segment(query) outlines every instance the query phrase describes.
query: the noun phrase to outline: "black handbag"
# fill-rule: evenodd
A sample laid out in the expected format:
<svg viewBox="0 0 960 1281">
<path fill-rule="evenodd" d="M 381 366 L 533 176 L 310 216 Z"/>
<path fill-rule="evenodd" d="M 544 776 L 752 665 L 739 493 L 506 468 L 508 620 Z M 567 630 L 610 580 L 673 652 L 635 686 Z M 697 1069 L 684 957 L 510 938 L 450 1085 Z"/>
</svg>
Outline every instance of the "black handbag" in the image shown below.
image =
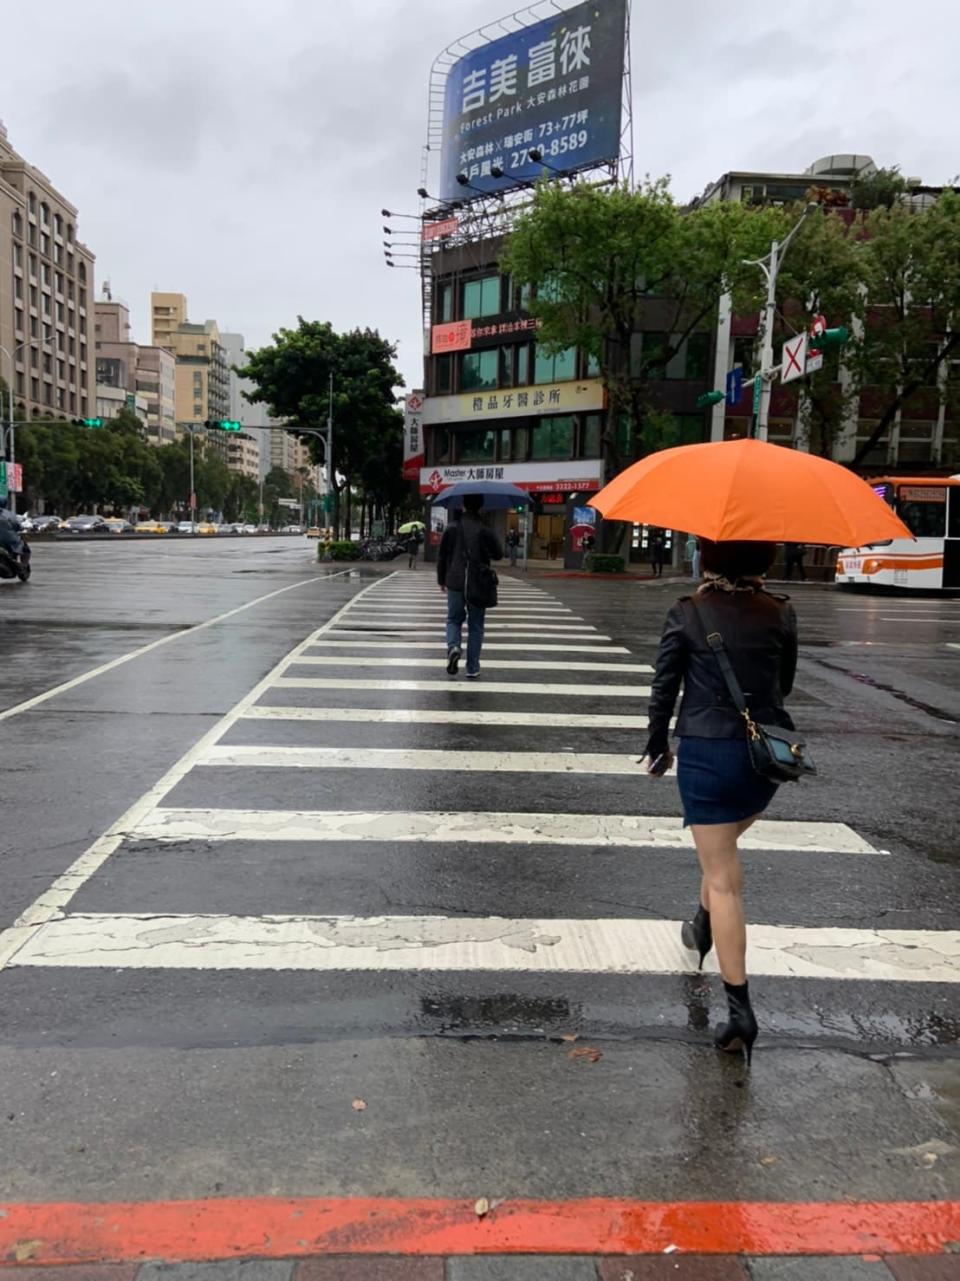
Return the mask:
<svg viewBox="0 0 960 1281">
<path fill-rule="evenodd" d="M 694 599 L 693 603 L 708 645 L 715 657 L 733 703 L 745 722 L 748 748 L 752 766 L 759 775 L 774 783 L 793 781 L 814 775 L 817 771 L 803 739 L 793 730 L 758 724 L 751 715 L 743 693 L 731 664 L 720 632 L 715 630 L 707 632 L 703 622 L 710 618 L 703 604 Z"/>
<path fill-rule="evenodd" d="M 463 551 L 465 566 L 464 596 L 467 603 L 477 608 L 489 609 L 498 606 L 498 576 L 491 566 L 478 559 L 473 559 L 470 554 L 470 548 L 461 523 L 459 529 L 461 546 Z"/>
</svg>

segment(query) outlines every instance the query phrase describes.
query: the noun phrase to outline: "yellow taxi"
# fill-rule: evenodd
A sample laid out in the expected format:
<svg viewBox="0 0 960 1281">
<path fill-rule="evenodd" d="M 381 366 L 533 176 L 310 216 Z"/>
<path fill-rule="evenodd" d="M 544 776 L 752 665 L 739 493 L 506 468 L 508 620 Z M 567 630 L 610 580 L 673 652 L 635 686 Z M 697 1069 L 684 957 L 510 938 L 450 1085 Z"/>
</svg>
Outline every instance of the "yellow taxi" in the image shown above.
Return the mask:
<svg viewBox="0 0 960 1281">
<path fill-rule="evenodd" d="M 134 528 L 134 532 L 144 534 L 165 535 L 168 527 L 163 523 L 155 520 L 146 520 L 137 523 Z"/>
<path fill-rule="evenodd" d="M 196 531 L 198 535 L 211 536 L 217 535 L 218 531 L 218 527 L 212 523 L 206 522 L 197 523 Z"/>
</svg>

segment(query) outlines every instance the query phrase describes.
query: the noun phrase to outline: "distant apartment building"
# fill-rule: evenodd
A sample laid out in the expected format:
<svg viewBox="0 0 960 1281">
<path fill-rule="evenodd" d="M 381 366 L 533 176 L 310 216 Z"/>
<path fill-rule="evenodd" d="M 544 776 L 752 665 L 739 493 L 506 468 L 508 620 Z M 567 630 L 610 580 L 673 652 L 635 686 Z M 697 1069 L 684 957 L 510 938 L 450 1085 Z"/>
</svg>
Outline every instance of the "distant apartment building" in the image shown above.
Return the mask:
<svg viewBox="0 0 960 1281">
<path fill-rule="evenodd" d="M 151 294 L 152 345 L 168 349 L 175 357 L 175 416 L 178 425 L 228 418 L 230 407 L 229 377 L 226 354 L 216 320 L 207 320 L 202 324 L 189 322 L 187 299 L 184 294 L 155 292 Z"/>
<path fill-rule="evenodd" d="M 17 419 L 92 417 L 95 403 L 95 373 L 92 306 L 94 254 L 78 240 L 78 212 L 42 173 L 14 150 L 0 122 L 0 344 L 9 355 L 0 356 L 0 375 L 12 388 Z"/>
<path fill-rule="evenodd" d="M 219 338 L 224 349 L 228 372 L 229 404 L 228 418 L 243 423 L 244 431 L 240 436 L 233 435 L 228 442 L 227 462 L 231 469 L 258 481 L 261 474 L 261 456 L 267 433 L 257 429 L 265 419 L 265 409 L 246 400 L 243 393 L 252 390 L 253 383 L 240 377 L 236 370 L 246 364 L 245 340 L 243 335 L 235 332 L 222 332 Z"/>
<path fill-rule="evenodd" d="M 96 371 L 98 416 L 111 418 L 124 406 L 135 411 L 144 423 L 150 443 L 160 445 L 172 442 L 176 437 L 175 394 L 175 357 L 163 347 L 142 346 L 132 341 L 128 307 L 120 301 L 112 299 L 105 285 L 105 296 L 94 303 L 95 323 Z"/>
</svg>

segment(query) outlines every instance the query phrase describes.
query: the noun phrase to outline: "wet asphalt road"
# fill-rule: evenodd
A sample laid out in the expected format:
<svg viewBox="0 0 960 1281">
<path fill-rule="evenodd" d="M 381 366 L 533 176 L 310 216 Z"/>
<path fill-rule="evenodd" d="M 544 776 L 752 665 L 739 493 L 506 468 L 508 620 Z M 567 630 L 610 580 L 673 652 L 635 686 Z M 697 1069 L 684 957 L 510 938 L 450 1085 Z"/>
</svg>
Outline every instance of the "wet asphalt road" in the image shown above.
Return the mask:
<svg viewBox="0 0 960 1281">
<path fill-rule="evenodd" d="M 353 610 L 292 664 L 254 700 L 263 718 L 233 720 L 216 748 L 336 748 L 361 753 L 348 768 L 316 759 L 254 767 L 194 754 L 174 778 L 162 805 L 179 811 L 388 813 L 372 840 L 254 840 L 244 830 L 164 841 L 129 828 L 77 888 L 66 911 L 80 921 L 107 913 L 182 938 L 184 919 L 311 917 L 317 935 L 331 918 L 357 917 L 384 957 L 396 955 L 371 923 L 438 916 L 455 929 L 503 918 L 604 926 L 683 918 L 696 898 L 694 856 L 682 846 L 488 841 L 475 834 L 426 842 L 397 840 L 390 812 L 499 812 L 551 814 L 560 830 L 577 815 L 677 815 L 676 785 L 576 767 L 584 755 L 639 756 L 644 731 L 614 723 L 645 711 L 642 698 L 608 688 L 650 680 L 640 673 L 487 668 L 483 680 L 519 686 L 505 693 L 344 686 L 344 680 L 445 680 L 442 668 L 384 666 L 383 655 L 433 658 L 426 640 L 410 636 L 384 648 L 383 617 L 434 620 L 431 600 L 413 602 L 429 576 L 319 568 L 300 539 L 38 547 L 29 588 L 0 584 L 0 713 L 158 640 L 165 643 L 0 723 L 6 743 L 0 861 L 0 1083 L 0 1198 L 95 1200 L 250 1193 L 488 1196 L 626 1195 L 656 1199 L 928 1199 L 960 1195 L 960 985 L 912 978 L 908 949 L 894 978 L 761 976 L 753 982 L 763 1031 L 751 1074 L 709 1048 L 709 1026 L 721 1014 L 718 978 L 671 970 L 627 974 L 610 967 L 552 972 L 521 956 L 520 969 L 442 967 L 427 950 L 405 968 L 252 964 L 278 940 L 267 935 L 218 960 L 200 934 L 190 964 L 163 962 L 165 938 L 152 933 L 145 960 L 137 933 L 91 965 L 74 937 L 60 963 L 11 949 L 13 923 L 287 655 L 367 588 Z M 811 586 L 794 588 L 803 641 L 794 712 L 816 754 L 822 776 L 809 786 L 781 790 L 769 819 L 846 825 L 868 852 L 757 847 L 746 854 L 749 920 L 759 927 L 837 929 L 837 970 L 871 930 L 956 933 L 960 919 L 960 854 L 957 849 L 960 601 L 851 595 Z M 612 648 L 603 663 L 650 664 L 673 584 L 630 584 L 530 575 L 537 596 L 518 595 L 505 609 L 565 607 L 594 632 L 573 643 Z M 368 756 L 384 750 L 491 752 L 482 771 L 422 771 Z M 519 651 L 486 649 L 485 659 L 564 662 L 564 637 L 539 620 Z M 380 711 L 459 712 L 476 707 L 520 724 L 358 719 Z M 502 772 L 496 753 L 554 754 L 551 772 Z M 523 724 L 529 713 L 606 715 L 606 726 Z M 539 682 L 608 686 L 604 696 L 538 693 Z M 572 1036 L 602 1053 L 598 1061 L 571 1059 Z M 355 714 L 329 721 L 306 718 L 345 706 Z M 113 927 L 99 919 L 90 927 L 100 942 Z M 406 593 L 398 608 L 367 605 Z M 931 947 L 913 942 L 919 966 Z"/>
</svg>

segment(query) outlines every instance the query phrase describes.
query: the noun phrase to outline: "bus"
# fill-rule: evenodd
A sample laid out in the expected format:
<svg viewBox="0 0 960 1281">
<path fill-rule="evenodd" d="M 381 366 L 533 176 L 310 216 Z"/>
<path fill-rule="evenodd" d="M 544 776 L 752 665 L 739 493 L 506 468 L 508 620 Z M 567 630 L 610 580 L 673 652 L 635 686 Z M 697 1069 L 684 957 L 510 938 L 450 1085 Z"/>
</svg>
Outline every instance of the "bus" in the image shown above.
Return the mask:
<svg viewBox="0 0 960 1281">
<path fill-rule="evenodd" d="M 949 478 L 887 477 L 870 480 L 875 492 L 890 505 L 915 536 L 915 540 L 897 539 L 840 550 L 838 557 L 836 579 L 837 584 L 935 591 L 960 591 L 960 474 Z"/>
</svg>

